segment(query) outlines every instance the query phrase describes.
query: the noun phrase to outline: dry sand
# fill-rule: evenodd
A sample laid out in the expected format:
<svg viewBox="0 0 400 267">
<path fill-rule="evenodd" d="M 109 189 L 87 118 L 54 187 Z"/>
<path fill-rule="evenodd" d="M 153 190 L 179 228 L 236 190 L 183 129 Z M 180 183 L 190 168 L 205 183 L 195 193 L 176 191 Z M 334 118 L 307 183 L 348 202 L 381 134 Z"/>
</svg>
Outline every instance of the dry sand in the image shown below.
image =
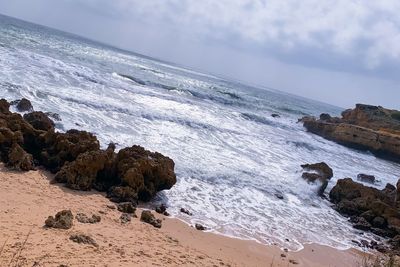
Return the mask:
<svg viewBox="0 0 400 267">
<path fill-rule="evenodd" d="M 311 245 L 299 252 L 285 252 L 275 246 L 266 246 L 250 241 L 246 241 L 198 231 L 178 220 L 157 216 L 163 219 L 163 228 L 157 229 L 134 218 L 130 223 L 123 225 L 119 219 L 121 213 L 107 207 L 111 202 L 99 192 L 76 192 L 59 185 L 50 184 L 52 176 L 44 171 L 34 171 L 26 173 L 11 172 L 0 164 L 0 266 L 82 266 L 276 266 L 293 266 L 318 267 L 322 266 L 357 267 L 363 254 L 355 250 L 341 251 L 331 248 L 315 245 Z M 97 224 L 82 224 L 74 220 L 74 226 L 69 230 L 45 229 L 44 224 L 45 218 L 64 209 L 70 209 L 74 214 L 81 212 L 91 215 L 98 214 L 103 219 Z M 78 244 L 69 240 L 70 234 L 81 233 L 89 235 L 95 239 L 99 247 Z M 140 215 L 140 209 L 136 213 Z"/>
</svg>

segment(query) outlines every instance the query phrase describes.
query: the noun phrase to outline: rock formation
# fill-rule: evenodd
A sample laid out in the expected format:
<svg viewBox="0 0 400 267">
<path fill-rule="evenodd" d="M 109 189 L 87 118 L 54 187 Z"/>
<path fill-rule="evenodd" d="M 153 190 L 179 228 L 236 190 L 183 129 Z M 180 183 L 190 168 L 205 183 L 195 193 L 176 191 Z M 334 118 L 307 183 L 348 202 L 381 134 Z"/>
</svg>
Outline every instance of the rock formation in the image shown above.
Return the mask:
<svg viewBox="0 0 400 267">
<path fill-rule="evenodd" d="M 106 150 L 101 150 L 99 142 L 93 134 L 84 131 L 70 130 L 64 133 L 56 132 L 54 128 L 54 124 L 43 112 L 31 112 L 23 116 L 9 111 L 10 104 L 6 100 L 0 99 L 0 159 L 8 166 L 18 170 L 28 171 L 34 169 L 34 163 L 41 165 L 55 174 L 55 181 L 65 183 L 67 187 L 77 190 L 88 190 L 95 189 L 106 192 L 112 201 L 119 202 L 128 202 L 135 203 L 139 200 L 148 201 L 159 191 L 171 188 L 176 182 L 173 160 L 157 152 L 153 153 L 139 146 L 126 147 L 115 154 L 115 144 L 110 144 Z"/>
<path fill-rule="evenodd" d="M 359 104 L 357 104 L 355 109 L 346 110 L 342 114 L 342 118 L 331 117 L 327 114 L 321 114 L 319 119 L 312 117 L 305 117 L 301 119 L 306 129 L 313 133 L 346 146 L 358 149 L 368 150 L 378 156 L 400 162 L 400 112 L 395 110 L 391 110 L 381 107 Z"/>
<path fill-rule="evenodd" d="M 45 220 L 45 225 L 50 228 L 64 229 L 66 230 L 72 228 L 73 224 L 73 220 L 74 218 L 72 212 L 69 210 L 64 210 L 59 212 L 54 216 L 56 217 L 51 216 L 50 215 L 46 221 Z"/>
<path fill-rule="evenodd" d="M 324 192 L 328 185 L 329 181 L 333 176 L 333 170 L 324 162 L 320 162 L 322 163 L 311 164 L 307 164 L 301 165 L 302 169 L 309 171 L 302 174 L 302 178 L 312 183 L 318 180 L 322 183 L 318 191 L 318 196 L 323 196 Z"/>
<path fill-rule="evenodd" d="M 156 228 L 161 228 L 162 224 L 162 221 L 160 219 L 156 219 L 154 215 L 151 212 L 151 211 L 146 210 L 142 211 L 142 212 L 140 220 L 143 222 L 147 223 L 155 227 Z"/>
</svg>

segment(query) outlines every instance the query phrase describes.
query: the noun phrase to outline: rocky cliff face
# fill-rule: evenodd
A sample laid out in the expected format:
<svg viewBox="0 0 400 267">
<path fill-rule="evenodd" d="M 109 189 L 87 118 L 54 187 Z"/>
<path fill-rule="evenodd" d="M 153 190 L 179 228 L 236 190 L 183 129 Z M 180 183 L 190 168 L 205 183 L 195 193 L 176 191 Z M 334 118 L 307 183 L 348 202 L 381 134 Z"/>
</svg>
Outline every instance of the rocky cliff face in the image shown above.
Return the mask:
<svg viewBox="0 0 400 267">
<path fill-rule="evenodd" d="M 62 183 L 75 190 L 90 190 L 94 188 L 100 191 L 106 191 L 111 199 L 116 202 L 125 201 L 137 202 L 137 200 L 148 201 L 159 191 L 171 188 L 176 182 L 173 160 L 158 153 L 150 152 L 139 146 L 124 148 L 117 153 L 113 152 L 116 146 L 112 143 L 107 150 L 102 150 L 96 137 L 92 134 L 84 131 L 70 130 L 65 133 L 55 132 L 54 124 L 44 112 L 34 112 L 27 114 L 23 117 L 19 114 L 13 113 L 9 111 L 10 104 L 3 98 L 0 102 L 0 160 L 10 167 L 17 170 L 26 171 L 34 169 L 39 164 L 55 174 L 55 181 Z"/>
<path fill-rule="evenodd" d="M 332 117 L 327 114 L 321 114 L 319 119 L 312 117 L 305 117 L 301 119 L 306 129 L 311 132 L 338 143 L 350 147 L 370 151 L 378 156 L 400 162 L 400 111 L 386 109 L 381 107 L 359 104 L 357 104 L 355 109 L 347 110 L 342 113 L 342 118 Z"/>
</svg>

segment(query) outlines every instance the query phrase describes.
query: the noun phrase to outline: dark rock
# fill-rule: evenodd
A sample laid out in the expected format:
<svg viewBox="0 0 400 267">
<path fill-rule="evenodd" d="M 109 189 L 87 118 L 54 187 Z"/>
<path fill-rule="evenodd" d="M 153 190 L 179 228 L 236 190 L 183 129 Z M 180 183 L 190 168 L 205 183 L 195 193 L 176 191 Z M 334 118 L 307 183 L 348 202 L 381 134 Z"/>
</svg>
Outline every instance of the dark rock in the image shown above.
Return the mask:
<svg viewBox="0 0 400 267">
<path fill-rule="evenodd" d="M 9 113 L 10 104 L 6 101 L 8 100 L 2 99 L 0 101 L 0 113 Z"/>
<path fill-rule="evenodd" d="M 51 216 L 49 216 L 47 220 L 46 219 L 45 224 L 47 227 L 61 229 L 68 229 L 72 228 L 73 224 L 73 218 L 74 218 L 71 211 L 69 210 L 64 210 L 59 212 L 58 212 L 55 217 Z"/>
<path fill-rule="evenodd" d="M 78 222 L 86 224 L 92 224 L 99 223 L 101 221 L 101 217 L 97 215 L 92 215 L 92 217 L 88 217 L 87 215 L 82 213 L 78 213 L 75 217 Z"/>
<path fill-rule="evenodd" d="M 280 193 L 275 193 L 275 197 L 281 200 L 285 199 L 284 198 L 284 196 Z"/>
<path fill-rule="evenodd" d="M 357 179 L 360 181 L 372 184 L 376 183 L 375 182 L 375 176 L 371 175 L 362 174 L 358 174 Z"/>
<path fill-rule="evenodd" d="M 371 224 L 366 221 L 363 217 L 356 217 L 350 221 L 354 223 L 353 227 L 356 229 L 360 230 L 367 231 L 371 229 Z"/>
<path fill-rule="evenodd" d="M 126 202 L 122 203 L 119 203 L 117 206 L 118 211 L 125 213 L 131 214 L 135 214 L 136 210 L 136 206 L 130 202 Z"/>
<path fill-rule="evenodd" d="M 164 214 L 162 215 L 167 216 L 171 215 L 167 212 L 167 208 L 165 204 L 161 204 L 160 206 L 156 207 L 155 211 L 160 214 Z"/>
<path fill-rule="evenodd" d="M 320 120 L 326 121 L 330 121 L 332 117 L 328 114 L 324 113 L 323 112 L 320 116 Z"/>
<path fill-rule="evenodd" d="M 184 208 L 182 208 L 181 207 L 180 212 L 186 214 L 190 216 L 192 216 L 192 213 L 188 210 Z"/>
<path fill-rule="evenodd" d="M 137 203 L 138 199 L 137 192 L 136 190 L 128 186 L 115 186 L 110 189 L 107 195 L 108 198 L 113 202 L 119 203 L 122 202 L 128 202 Z"/>
<path fill-rule="evenodd" d="M 106 206 L 108 207 L 107 208 L 114 210 L 116 209 L 116 206 L 111 204 Z"/>
<path fill-rule="evenodd" d="M 280 118 L 280 115 L 278 114 L 274 114 L 276 113 L 270 115 L 274 118 Z"/>
<path fill-rule="evenodd" d="M 70 240 L 77 243 L 82 244 L 90 245 L 95 247 L 99 247 L 96 241 L 91 237 L 87 235 L 81 234 L 70 235 Z"/>
<path fill-rule="evenodd" d="M 47 131 L 53 129 L 55 125 L 53 121 L 44 113 L 39 111 L 35 111 L 24 115 L 23 118 L 36 129 L 38 130 Z"/>
<path fill-rule="evenodd" d="M 31 103 L 28 99 L 24 98 L 20 99 L 22 100 L 18 100 L 11 102 L 12 105 L 16 105 L 17 110 L 21 112 L 28 112 L 33 111 L 33 107 Z"/>
<path fill-rule="evenodd" d="M 11 148 L 8 157 L 7 166 L 13 169 L 20 171 L 26 171 L 33 170 L 35 169 L 32 155 L 27 153 L 21 146 L 16 143 L 14 143 Z"/>
<path fill-rule="evenodd" d="M 196 229 L 200 231 L 204 231 L 208 229 L 207 228 L 200 224 L 196 223 L 195 226 Z"/>
<path fill-rule="evenodd" d="M 381 229 L 385 227 L 386 225 L 386 221 L 383 217 L 377 216 L 379 217 L 375 217 L 372 221 L 372 225 L 377 228 L 381 228 Z"/>
<path fill-rule="evenodd" d="M 120 220 L 122 224 L 126 224 L 130 222 L 132 218 L 132 215 L 131 214 L 123 213 L 122 215 L 121 213 Z"/>
<path fill-rule="evenodd" d="M 161 228 L 162 224 L 162 221 L 158 219 L 155 218 L 153 214 L 149 211 L 145 210 L 146 211 L 142 211 L 141 217 L 140 219 L 141 221 L 149 224 L 152 225 L 156 228 Z"/>
<path fill-rule="evenodd" d="M 46 112 L 45 115 L 49 117 L 50 118 L 51 118 L 56 121 L 62 121 L 62 120 L 59 114 L 51 112 Z"/>
</svg>

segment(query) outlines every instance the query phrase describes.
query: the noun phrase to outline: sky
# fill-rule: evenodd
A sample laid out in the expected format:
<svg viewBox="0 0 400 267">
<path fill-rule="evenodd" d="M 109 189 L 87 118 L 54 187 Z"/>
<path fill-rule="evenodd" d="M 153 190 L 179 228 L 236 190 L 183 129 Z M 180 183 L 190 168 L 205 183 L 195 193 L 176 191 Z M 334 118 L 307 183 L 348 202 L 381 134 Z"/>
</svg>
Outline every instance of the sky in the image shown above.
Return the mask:
<svg viewBox="0 0 400 267">
<path fill-rule="evenodd" d="M 351 107 L 356 103 L 370 103 L 400 109 L 400 15 L 400 1 L 396 0 L 240 0 L 25 0 L 0 0 L 0 13 L 73 33 L 135 52 L 172 62 L 195 69 L 248 83 L 272 88 L 346 108 Z"/>
</svg>

